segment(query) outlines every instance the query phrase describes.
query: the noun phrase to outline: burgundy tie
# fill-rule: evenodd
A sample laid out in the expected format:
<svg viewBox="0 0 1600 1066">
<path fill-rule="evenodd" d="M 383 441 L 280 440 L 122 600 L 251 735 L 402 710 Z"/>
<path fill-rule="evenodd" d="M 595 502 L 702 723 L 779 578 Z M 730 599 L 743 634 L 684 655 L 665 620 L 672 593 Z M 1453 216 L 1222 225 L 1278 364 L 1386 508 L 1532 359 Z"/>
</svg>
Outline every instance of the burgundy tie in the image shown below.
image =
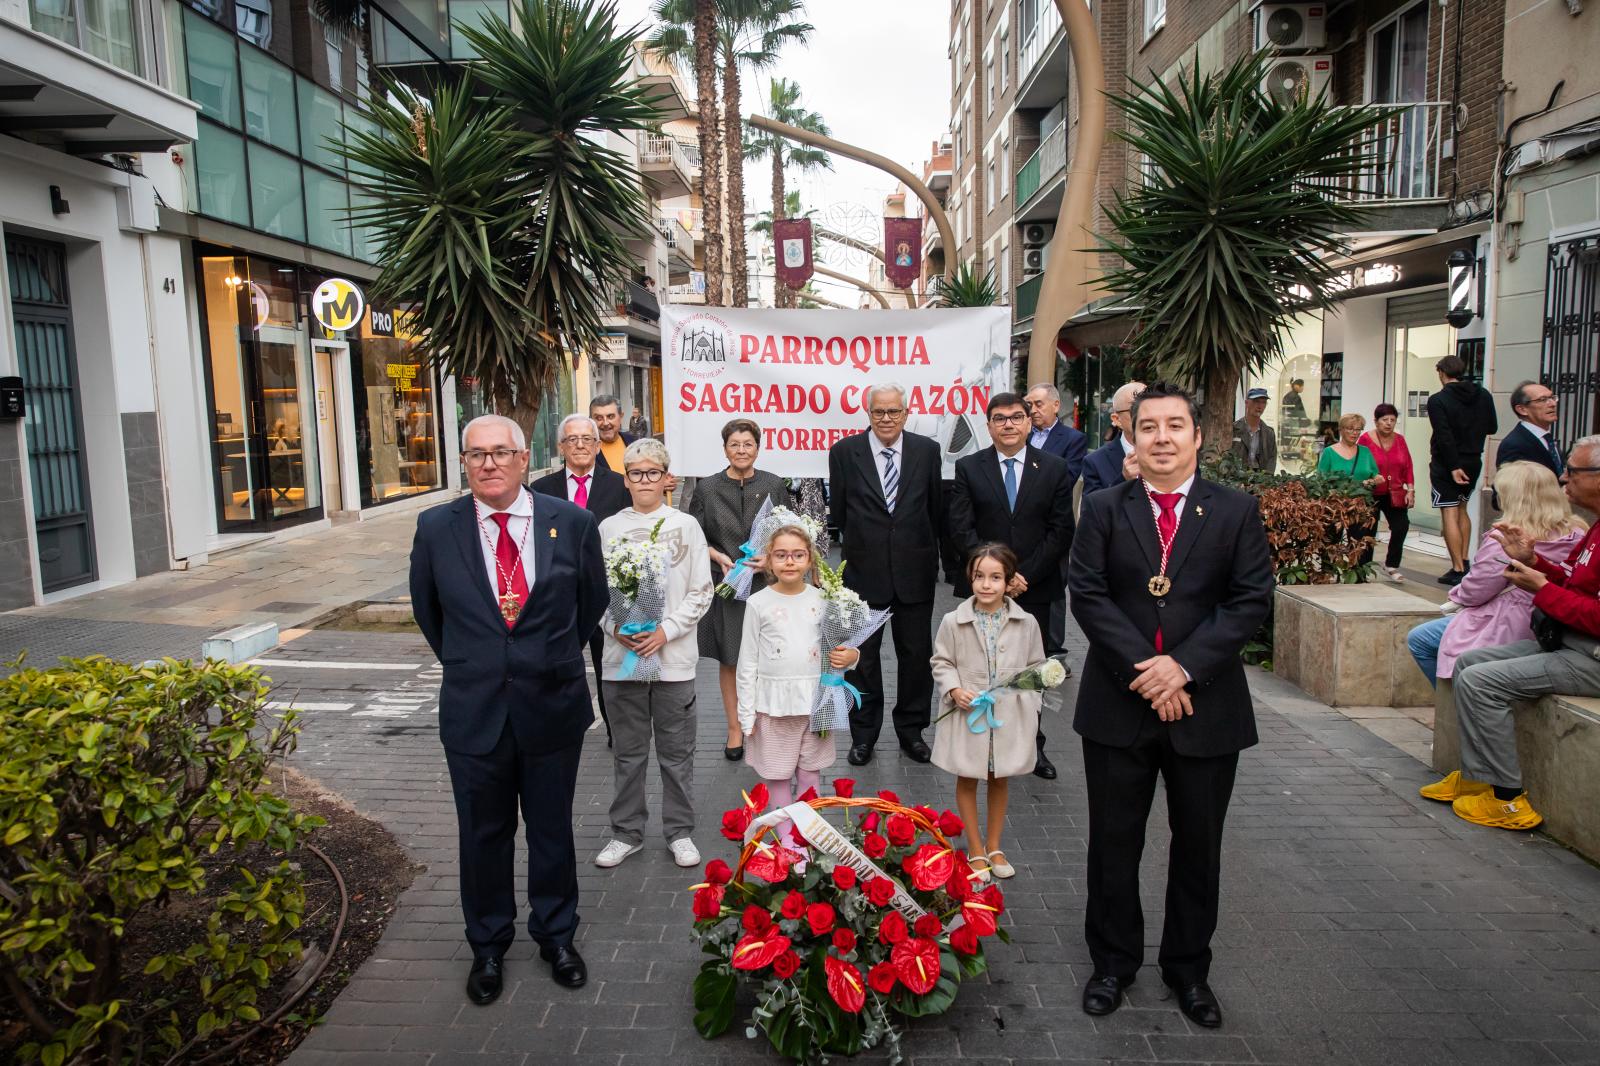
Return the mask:
<svg viewBox="0 0 1600 1066">
<path fill-rule="evenodd" d="M 581 508 L 586 508 L 589 496 L 587 485 L 591 475 L 573 475 L 574 479 L 578 484 L 572 501 Z"/>
<path fill-rule="evenodd" d="M 1152 493 L 1151 497 L 1160 509 L 1157 521 L 1158 531 L 1161 545 L 1170 546 L 1178 528 L 1177 505 L 1183 498 L 1183 493 Z M 1160 654 L 1163 650 L 1163 638 L 1159 622 L 1154 641 L 1155 650 Z M 1163 557 L 1169 555 L 1164 548 Z"/>
<path fill-rule="evenodd" d="M 497 598 L 503 598 L 508 590 L 508 577 L 510 582 L 509 588 L 516 596 L 519 604 L 526 604 L 528 597 L 528 587 L 523 569 L 520 564 L 520 552 L 508 529 L 510 513 L 498 513 L 490 516 L 500 527 L 496 551 L 498 578 Z M 508 629 L 515 625 L 516 616 L 504 619 Z"/>
</svg>

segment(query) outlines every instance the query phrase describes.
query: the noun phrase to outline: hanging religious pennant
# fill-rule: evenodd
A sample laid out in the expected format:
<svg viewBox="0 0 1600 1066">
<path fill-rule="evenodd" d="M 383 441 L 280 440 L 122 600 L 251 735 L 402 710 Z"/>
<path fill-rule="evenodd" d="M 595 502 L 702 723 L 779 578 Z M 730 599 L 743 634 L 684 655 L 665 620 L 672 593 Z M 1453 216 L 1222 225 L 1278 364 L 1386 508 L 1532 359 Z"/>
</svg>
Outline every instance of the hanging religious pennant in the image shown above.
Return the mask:
<svg viewBox="0 0 1600 1066">
<path fill-rule="evenodd" d="M 921 236 L 922 222 L 920 218 L 886 217 L 884 221 L 885 241 L 885 272 L 890 284 L 898 288 L 909 288 L 919 280 L 921 272 Z"/>
<path fill-rule="evenodd" d="M 810 219 L 785 219 L 776 221 L 773 226 L 773 233 L 776 246 L 776 272 L 778 280 L 791 289 L 801 289 L 813 274 L 812 225 Z"/>
</svg>

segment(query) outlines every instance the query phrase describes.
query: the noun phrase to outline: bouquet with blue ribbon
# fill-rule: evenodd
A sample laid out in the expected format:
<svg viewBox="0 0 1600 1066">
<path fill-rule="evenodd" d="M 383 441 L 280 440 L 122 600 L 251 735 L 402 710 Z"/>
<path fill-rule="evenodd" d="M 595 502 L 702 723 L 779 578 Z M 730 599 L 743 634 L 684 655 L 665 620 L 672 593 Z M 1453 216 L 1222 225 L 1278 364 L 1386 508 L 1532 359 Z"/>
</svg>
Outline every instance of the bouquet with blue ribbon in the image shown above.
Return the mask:
<svg viewBox="0 0 1600 1066">
<path fill-rule="evenodd" d="M 890 619 L 889 609 L 871 609 L 857 593 L 842 585 L 843 562 L 836 570 L 819 557 L 816 562 L 824 606 L 819 625 L 819 649 L 823 667 L 811 714 L 811 730 L 820 733 L 848 726 L 850 708 L 859 704 L 863 694 L 839 673 L 833 671 L 829 659 L 830 653 L 836 648 L 856 648 Z"/>
<path fill-rule="evenodd" d="M 667 548 L 657 541 L 664 518 L 653 525 L 648 540 L 638 541 L 617 536 L 607 543 L 604 553 L 609 597 L 609 614 L 623 635 L 634 636 L 654 632 L 664 618 L 668 567 Z M 660 678 L 659 655 L 641 656 L 630 650 L 625 653 L 618 675 L 618 680 L 653 681 Z"/>
<path fill-rule="evenodd" d="M 821 524 L 813 517 L 795 511 L 784 505 L 774 506 L 770 494 L 764 501 L 753 522 L 748 540 L 740 546 L 738 559 L 715 590 L 717 596 L 744 601 L 751 595 L 757 573 L 750 565 L 751 561 L 764 553 L 774 533 L 783 527 L 797 527 L 805 530 L 814 546 L 822 531 Z"/>
<path fill-rule="evenodd" d="M 966 725 L 973 734 L 980 734 L 1003 726 L 1004 722 L 996 718 L 994 711 L 997 698 L 1007 692 L 1042 692 L 1059 687 L 1065 681 L 1066 671 L 1064 664 L 1056 658 L 1048 658 L 1041 663 L 1031 666 L 980 692 L 972 701 L 971 710 L 966 713 Z M 934 721 L 941 720 L 958 709 L 953 708 Z"/>
</svg>

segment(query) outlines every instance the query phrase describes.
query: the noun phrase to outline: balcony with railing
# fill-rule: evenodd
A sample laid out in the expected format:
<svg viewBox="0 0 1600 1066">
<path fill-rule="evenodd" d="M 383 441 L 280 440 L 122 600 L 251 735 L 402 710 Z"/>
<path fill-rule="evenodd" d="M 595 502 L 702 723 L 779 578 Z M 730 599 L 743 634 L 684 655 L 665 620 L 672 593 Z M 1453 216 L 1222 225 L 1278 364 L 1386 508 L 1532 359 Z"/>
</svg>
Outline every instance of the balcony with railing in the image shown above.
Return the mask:
<svg viewBox="0 0 1600 1066">
<path fill-rule="evenodd" d="M 640 135 L 638 148 L 641 174 L 654 188 L 658 196 L 671 197 L 687 195 L 694 184 L 694 169 L 680 142 L 670 135 L 647 132 Z"/>
<path fill-rule="evenodd" d="M 1019 169 L 1015 181 L 1015 203 L 1018 208 L 1017 221 L 1027 221 L 1054 218 L 1060 201 L 1067 163 L 1066 123 L 1062 122 L 1044 136 L 1039 147 Z"/>
<path fill-rule="evenodd" d="M 678 274 L 695 266 L 694 239 L 682 222 L 675 218 L 665 217 L 658 217 L 655 225 L 663 237 L 671 255 L 677 260 L 673 273 Z"/>
<path fill-rule="evenodd" d="M 1441 199 L 1441 136 L 1451 105 L 1447 102 L 1418 102 L 1392 115 L 1365 133 L 1357 147 L 1367 161 L 1357 176 L 1336 183 L 1323 181 L 1317 184 L 1365 207 L 1385 207 L 1434 202 Z"/>
<path fill-rule="evenodd" d="M 1018 89 L 1015 106 L 1025 108 L 1048 107 L 1064 95 L 1067 85 L 1067 43 L 1059 10 L 1053 0 L 1021 0 L 1019 7 L 1019 28 Z"/>
<path fill-rule="evenodd" d="M 1031 319 L 1035 314 L 1045 274 L 1041 273 L 1019 283 L 1016 287 L 1013 303 L 1013 320 L 1019 323 Z"/>
</svg>

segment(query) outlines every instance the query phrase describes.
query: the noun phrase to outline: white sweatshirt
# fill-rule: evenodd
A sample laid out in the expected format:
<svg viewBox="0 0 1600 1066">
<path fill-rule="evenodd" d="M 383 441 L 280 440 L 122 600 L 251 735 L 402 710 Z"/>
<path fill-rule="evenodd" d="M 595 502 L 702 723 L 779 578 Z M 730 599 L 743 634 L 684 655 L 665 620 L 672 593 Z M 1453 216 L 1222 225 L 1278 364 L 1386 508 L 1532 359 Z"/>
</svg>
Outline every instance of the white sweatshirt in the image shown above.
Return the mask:
<svg viewBox="0 0 1600 1066">
<path fill-rule="evenodd" d="M 683 512 L 665 504 L 647 515 L 628 507 L 602 522 L 599 527 L 602 546 L 617 537 L 643 542 L 648 540 L 653 526 L 664 519 L 657 541 L 668 549 L 668 580 L 664 618 L 660 627 L 668 642 L 659 653 L 662 681 L 694 681 L 699 660 L 697 624 L 709 608 L 713 594 L 707 542 L 697 521 Z M 616 640 L 615 629 L 627 619 L 612 618 L 609 609 L 603 622 L 604 636 L 602 679 L 615 680 L 627 650 Z"/>
</svg>

